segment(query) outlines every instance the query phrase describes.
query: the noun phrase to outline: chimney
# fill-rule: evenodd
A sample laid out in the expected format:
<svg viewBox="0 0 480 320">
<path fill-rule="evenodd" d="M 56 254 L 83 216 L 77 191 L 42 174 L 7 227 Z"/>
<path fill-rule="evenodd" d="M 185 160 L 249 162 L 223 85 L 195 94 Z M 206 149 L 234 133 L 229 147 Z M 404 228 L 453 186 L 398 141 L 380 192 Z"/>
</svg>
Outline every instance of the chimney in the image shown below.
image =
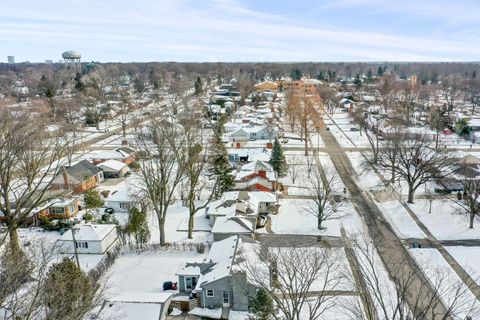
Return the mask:
<svg viewBox="0 0 480 320">
<path fill-rule="evenodd" d="M 64 183 L 64 189 L 68 190 L 69 189 L 68 184 L 68 175 L 66 169 L 66 167 L 64 166 L 62 166 L 62 172 Z"/>
<path fill-rule="evenodd" d="M 258 173 L 259 176 L 265 179 L 267 179 L 266 172 L 265 170 L 259 170 Z"/>
</svg>

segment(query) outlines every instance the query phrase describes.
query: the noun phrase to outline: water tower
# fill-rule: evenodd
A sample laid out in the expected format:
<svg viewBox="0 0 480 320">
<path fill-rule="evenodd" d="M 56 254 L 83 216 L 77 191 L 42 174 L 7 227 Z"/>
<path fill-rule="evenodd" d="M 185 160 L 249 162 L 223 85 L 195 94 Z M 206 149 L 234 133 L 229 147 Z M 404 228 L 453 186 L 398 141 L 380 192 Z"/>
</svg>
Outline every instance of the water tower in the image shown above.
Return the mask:
<svg viewBox="0 0 480 320">
<path fill-rule="evenodd" d="M 70 50 L 62 53 L 62 57 L 64 60 L 66 68 L 73 68 L 76 74 L 81 72 L 81 55 L 80 53 L 75 51 Z"/>
</svg>

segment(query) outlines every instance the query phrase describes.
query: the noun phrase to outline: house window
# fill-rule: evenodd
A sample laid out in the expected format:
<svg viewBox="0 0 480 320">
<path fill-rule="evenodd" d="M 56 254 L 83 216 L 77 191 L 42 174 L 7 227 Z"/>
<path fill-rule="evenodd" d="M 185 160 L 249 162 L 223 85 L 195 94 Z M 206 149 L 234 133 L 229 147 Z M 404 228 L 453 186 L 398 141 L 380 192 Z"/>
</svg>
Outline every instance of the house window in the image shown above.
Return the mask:
<svg viewBox="0 0 480 320">
<path fill-rule="evenodd" d="M 87 248 L 88 250 L 88 242 L 76 242 L 76 247 L 79 248 Z"/>
<path fill-rule="evenodd" d="M 127 209 L 129 208 L 129 204 L 125 202 L 120 202 L 119 206 L 120 206 L 121 209 Z"/>
<path fill-rule="evenodd" d="M 186 290 L 193 290 L 195 287 L 197 283 L 197 277 L 185 277 L 185 286 Z"/>
<path fill-rule="evenodd" d="M 214 290 L 210 289 L 209 288 L 206 292 L 206 296 L 209 297 L 214 297 Z"/>
<path fill-rule="evenodd" d="M 50 210 L 51 214 L 64 214 L 65 212 L 64 208 L 62 207 L 51 207 Z"/>
</svg>

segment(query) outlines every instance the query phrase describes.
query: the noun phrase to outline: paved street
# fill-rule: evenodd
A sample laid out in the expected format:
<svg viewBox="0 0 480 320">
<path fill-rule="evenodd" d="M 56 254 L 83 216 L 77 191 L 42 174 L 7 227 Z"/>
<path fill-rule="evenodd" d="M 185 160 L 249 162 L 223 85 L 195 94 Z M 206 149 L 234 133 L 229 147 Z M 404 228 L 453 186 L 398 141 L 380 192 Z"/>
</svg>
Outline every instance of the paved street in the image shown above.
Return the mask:
<svg viewBox="0 0 480 320">
<path fill-rule="evenodd" d="M 397 279 L 397 285 L 404 283 L 411 282 L 407 289 L 407 302 L 412 310 L 427 310 L 430 297 L 435 294 L 431 286 L 423 274 L 418 272 L 419 268 L 391 227 L 383 218 L 381 213 L 368 193 L 360 188 L 354 179 L 355 174 L 351 164 L 347 156 L 331 132 L 327 130 L 321 130 L 320 133 L 323 141 L 326 147 L 325 149 L 330 156 L 340 177 L 347 188 L 351 196 L 351 200 L 355 208 L 364 220 L 368 229 L 368 232 L 376 247 L 381 258 L 382 259 L 391 278 Z M 446 308 L 441 304 L 435 306 L 435 314 L 446 314 Z M 398 274 L 398 266 L 403 264 L 400 277 Z M 439 316 L 433 319 L 437 319 L 443 318 Z"/>
</svg>

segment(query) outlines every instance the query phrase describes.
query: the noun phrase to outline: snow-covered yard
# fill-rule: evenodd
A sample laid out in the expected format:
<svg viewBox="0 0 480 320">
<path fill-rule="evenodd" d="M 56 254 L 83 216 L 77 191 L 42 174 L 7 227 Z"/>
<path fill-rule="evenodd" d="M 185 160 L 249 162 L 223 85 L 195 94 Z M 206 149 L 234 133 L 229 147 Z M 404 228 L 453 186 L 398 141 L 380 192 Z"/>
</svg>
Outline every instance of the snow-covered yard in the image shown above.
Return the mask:
<svg viewBox="0 0 480 320">
<path fill-rule="evenodd" d="M 314 204 L 312 199 L 281 199 L 279 211 L 277 215 L 270 215 L 273 233 L 284 234 L 313 235 L 335 236 L 340 237 L 340 230 L 342 226 L 351 233 L 355 233 L 363 228 L 362 221 L 350 203 L 346 202 L 338 209 L 338 219 L 325 221 L 323 225 L 325 229 L 320 231 L 317 227 L 317 218 L 305 208 L 310 204 Z"/>
<path fill-rule="evenodd" d="M 375 171 L 365 164 L 365 159 L 360 152 L 354 151 L 347 151 L 346 154 L 348 157 L 357 176 L 357 180 L 360 186 L 368 190 L 375 190 L 382 189 L 384 185 L 380 178 L 378 176 Z"/>
<path fill-rule="evenodd" d="M 480 284 L 480 247 L 474 247 L 452 246 L 445 246 L 445 248 L 449 254 L 453 256 L 453 257 L 472 278 L 476 281 L 479 286 Z"/>
<path fill-rule="evenodd" d="M 138 254 L 134 253 L 120 255 L 109 271 L 108 276 L 108 281 L 109 287 L 108 294 L 112 297 L 120 293 L 131 292 L 163 292 L 163 282 L 168 281 L 177 282 L 178 278 L 175 273 L 180 264 L 187 261 L 200 261 L 208 256 L 208 252 L 202 254 L 192 251 L 190 252 L 147 252 Z"/>
<path fill-rule="evenodd" d="M 441 299 L 447 307 L 454 305 L 458 308 L 453 310 L 454 315 L 454 319 L 466 319 L 466 316 L 471 315 L 466 312 L 474 305 L 479 306 L 479 302 L 472 293 L 466 286 L 455 272 L 445 260 L 437 249 L 428 248 L 426 249 L 410 249 L 409 252 L 419 264 L 430 281 L 433 287 L 437 289 Z"/>
<path fill-rule="evenodd" d="M 387 202 L 377 203 L 378 208 L 381 210 L 385 218 L 390 224 L 398 236 L 403 239 L 416 238 L 425 238 L 427 237 L 407 211 L 402 205 L 399 201 L 389 201 Z"/>
<path fill-rule="evenodd" d="M 408 204 L 410 207 L 421 221 L 437 239 L 442 240 L 480 239 L 480 219 L 476 218 L 476 228 L 469 229 L 468 215 L 458 212 L 459 207 L 451 201 L 447 199 L 443 200 L 433 200 L 431 213 L 429 213 L 429 200 L 417 199 L 414 204 Z"/>
</svg>

